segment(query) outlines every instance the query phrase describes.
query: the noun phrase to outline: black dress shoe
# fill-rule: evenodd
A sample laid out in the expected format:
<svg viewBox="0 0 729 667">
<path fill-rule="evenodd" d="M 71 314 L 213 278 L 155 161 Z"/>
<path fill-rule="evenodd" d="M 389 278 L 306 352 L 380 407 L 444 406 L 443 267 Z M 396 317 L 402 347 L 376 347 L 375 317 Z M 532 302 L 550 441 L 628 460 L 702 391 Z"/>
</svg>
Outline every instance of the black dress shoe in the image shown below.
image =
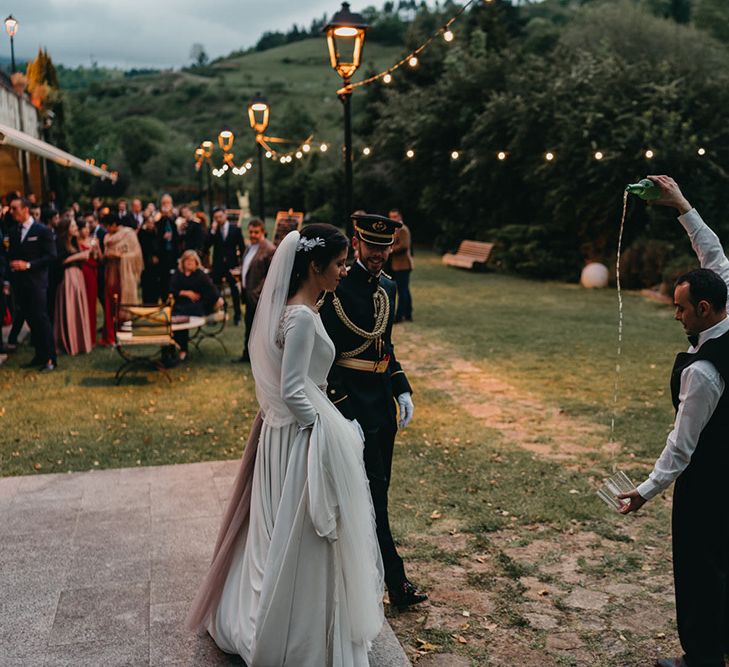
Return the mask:
<svg viewBox="0 0 729 667">
<path fill-rule="evenodd" d="M 56 367 L 56 364 L 52 362 L 49 362 L 40 368 L 40 372 L 43 373 L 49 373 L 55 371 Z"/>
<path fill-rule="evenodd" d="M 424 602 L 428 600 L 428 596 L 417 589 L 416 586 L 406 579 L 398 587 L 388 588 L 389 600 L 391 605 L 397 608 L 401 611 L 406 609 L 411 606 Z"/>
</svg>

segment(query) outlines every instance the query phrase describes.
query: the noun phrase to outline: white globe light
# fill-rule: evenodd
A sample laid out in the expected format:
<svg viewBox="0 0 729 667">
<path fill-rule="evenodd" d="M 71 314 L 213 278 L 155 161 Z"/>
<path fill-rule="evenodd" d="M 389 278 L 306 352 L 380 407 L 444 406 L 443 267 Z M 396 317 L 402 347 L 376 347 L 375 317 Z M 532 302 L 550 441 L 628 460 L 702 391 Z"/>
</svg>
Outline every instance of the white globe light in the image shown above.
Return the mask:
<svg viewBox="0 0 729 667">
<path fill-rule="evenodd" d="M 408 61 L 409 67 L 413 68 L 417 67 L 418 63 L 419 62 L 417 57 L 415 56 L 411 56 Z"/>
<path fill-rule="evenodd" d="M 584 267 L 581 274 L 580 284 L 586 288 L 604 288 L 608 286 L 609 278 L 609 269 L 603 264 L 595 262 L 591 262 Z"/>
<path fill-rule="evenodd" d="M 392 81 L 393 76 L 389 73 L 386 73 L 383 77 L 383 82 L 386 84 L 390 84 Z"/>
<path fill-rule="evenodd" d="M 454 150 L 451 154 L 451 158 L 452 160 L 456 160 L 459 159 L 460 155 L 460 153 L 459 152 Z"/>
<path fill-rule="evenodd" d="M 450 30 L 446 30 L 443 35 L 445 41 L 449 43 L 453 41 L 454 37 L 454 33 Z"/>
</svg>

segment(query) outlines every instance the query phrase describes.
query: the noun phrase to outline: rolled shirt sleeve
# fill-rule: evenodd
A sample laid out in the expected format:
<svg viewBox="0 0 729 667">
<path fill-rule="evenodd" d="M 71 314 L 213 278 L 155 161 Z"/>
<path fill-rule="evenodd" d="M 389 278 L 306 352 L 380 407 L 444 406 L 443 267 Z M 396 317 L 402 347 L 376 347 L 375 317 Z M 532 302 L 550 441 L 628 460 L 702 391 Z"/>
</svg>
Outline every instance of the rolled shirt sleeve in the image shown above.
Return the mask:
<svg viewBox="0 0 729 667">
<path fill-rule="evenodd" d="M 702 267 L 716 272 L 729 287 L 729 263 L 719 238 L 716 234 L 702 219 L 696 209 L 692 209 L 685 214 L 681 215 L 678 219 L 687 232 L 690 240 Z"/>
<path fill-rule="evenodd" d="M 644 499 L 648 500 L 667 488 L 688 466 L 698 443 L 701 433 L 713 415 L 725 388 L 725 384 L 720 374 L 710 362 L 701 359 L 688 367 L 682 372 L 679 405 L 673 429 L 668 436 L 666 444 L 647 480 L 637 487 L 638 492 Z"/>
</svg>

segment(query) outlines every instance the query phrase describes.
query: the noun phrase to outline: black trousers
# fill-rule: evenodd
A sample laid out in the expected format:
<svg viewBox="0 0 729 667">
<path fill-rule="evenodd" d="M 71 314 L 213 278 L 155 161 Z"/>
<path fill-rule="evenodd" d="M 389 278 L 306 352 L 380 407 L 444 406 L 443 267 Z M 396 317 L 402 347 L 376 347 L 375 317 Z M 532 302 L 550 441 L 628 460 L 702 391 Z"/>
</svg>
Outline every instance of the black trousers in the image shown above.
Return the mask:
<svg viewBox="0 0 729 667">
<path fill-rule="evenodd" d="M 47 290 L 43 289 L 24 286 L 17 286 L 18 303 L 31 331 L 31 342 L 35 349 L 35 357 L 41 364 L 49 360 L 56 362 L 56 351 L 52 328 L 48 313 L 47 303 L 48 295 Z"/>
<path fill-rule="evenodd" d="M 395 316 L 397 320 L 406 319 L 412 319 L 413 313 L 413 309 L 412 298 L 410 290 L 410 278 L 411 270 L 404 270 L 402 271 L 393 271 L 392 275 L 397 287 L 397 307 Z"/>
<path fill-rule="evenodd" d="M 718 478 L 715 474 L 700 475 L 689 467 L 675 483 L 672 522 L 673 560 L 678 633 L 688 667 L 724 667 L 724 653 L 729 647 L 729 514 L 725 494 L 725 477 Z"/>
<path fill-rule="evenodd" d="M 246 303 L 244 319 L 245 328 L 244 341 L 244 345 L 242 355 L 245 358 L 248 354 L 248 349 L 251 331 L 256 309 L 256 303 L 246 298 Z"/>
<path fill-rule="evenodd" d="M 234 317 L 236 321 L 240 321 L 241 317 L 241 304 L 240 293 L 235 279 L 229 270 L 221 272 L 214 272 L 212 279 L 216 286 L 220 287 L 222 285 L 222 281 L 225 280 L 230 290 L 234 313 Z"/>
<path fill-rule="evenodd" d="M 365 433 L 364 460 L 372 497 L 376 521 L 377 537 L 383 561 L 386 586 L 391 589 L 400 587 L 405 578 L 405 574 L 403 562 L 396 549 L 389 522 L 388 505 L 388 493 L 391 474 L 395 435 L 397 431 L 396 424 L 382 425 L 378 427 L 362 426 Z"/>
<path fill-rule="evenodd" d="M 142 302 L 145 304 L 156 304 L 158 301 L 160 296 L 159 287 L 159 277 L 157 267 L 153 266 L 149 266 L 143 270 L 140 281 L 142 294 Z"/>
</svg>

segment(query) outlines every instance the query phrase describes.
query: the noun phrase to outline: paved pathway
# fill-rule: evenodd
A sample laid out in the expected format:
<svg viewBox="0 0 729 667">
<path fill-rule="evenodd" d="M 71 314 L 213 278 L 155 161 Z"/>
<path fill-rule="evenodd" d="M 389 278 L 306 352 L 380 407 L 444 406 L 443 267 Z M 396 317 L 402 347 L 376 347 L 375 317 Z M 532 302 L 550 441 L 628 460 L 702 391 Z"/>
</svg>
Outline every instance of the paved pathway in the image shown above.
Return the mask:
<svg viewBox="0 0 729 667">
<path fill-rule="evenodd" d="M 221 653 L 207 635 L 191 635 L 182 626 L 189 604 L 210 560 L 220 518 L 238 462 L 217 462 L 79 473 L 0 478 L 0 666 L 48 666 L 187 665 L 243 665 L 242 661 Z M 386 625 L 371 654 L 372 667 L 403 667 L 410 664 L 390 628 Z"/>
</svg>

